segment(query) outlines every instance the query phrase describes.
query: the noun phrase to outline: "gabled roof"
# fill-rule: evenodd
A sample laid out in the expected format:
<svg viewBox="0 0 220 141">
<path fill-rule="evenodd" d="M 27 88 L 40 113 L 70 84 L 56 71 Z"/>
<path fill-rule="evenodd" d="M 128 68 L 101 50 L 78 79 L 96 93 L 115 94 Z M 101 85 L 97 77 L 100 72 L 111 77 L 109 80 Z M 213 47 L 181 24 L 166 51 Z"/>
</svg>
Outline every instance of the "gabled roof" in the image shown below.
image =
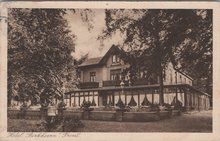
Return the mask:
<svg viewBox="0 0 220 141">
<path fill-rule="evenodd" d="M 112 46 L 107 52 L 104 56 L 100 57 L 92 58 L 88 59 L 81 64 L 80 63 L 79 67 L 83 67 L 95 65 L 101 65 L 105 63 L 111 54 L 118 52 L 122 53 L 123 51 L 116 46 L 114 45 L 112 45 Z"/>
<path fill-rule="evenodd" d="M 85 61 L 81 64 L 78 66 L 80 67 L 94 65 L 99 64 L 99 63 L 103 57 L 98 57 L 94 58 L 91 58 Z"/>
<path fill-rule="evenodd" d="M 178 70 L 175 70 L 185 76 L 191 80 L 193 80 L 193 78 L 187 74 Z"/>
<path fill-rule="evenodd" d="M 105 64 L 105 63 L 111 54 L 116 53 L 120 53 L 121 55 L 125 53 L 125 51 L 114 45 L 112 45 L 112 46 L 107 52 L 104 56 L 100 57 L 92 58 L 88 59 L 78 66 L 80 67 L 84 67 L 96 65 L 101 65 Z M 193 78 L 186 74 L 182 72 L 177 69 L 174 68 L 175 70 L 188 78 L 192 80 L 193 80 Z"/>
</svg>

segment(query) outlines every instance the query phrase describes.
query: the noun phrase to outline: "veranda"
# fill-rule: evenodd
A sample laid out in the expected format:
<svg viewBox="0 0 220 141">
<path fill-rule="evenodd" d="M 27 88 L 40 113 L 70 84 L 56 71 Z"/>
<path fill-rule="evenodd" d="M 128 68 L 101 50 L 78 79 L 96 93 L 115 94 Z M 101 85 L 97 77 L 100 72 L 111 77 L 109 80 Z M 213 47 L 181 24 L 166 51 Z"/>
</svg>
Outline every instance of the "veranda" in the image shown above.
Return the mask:
<svg viewBox="0 0 220 141">
<path fill-rule="evenodd" d="M 142 85 L 141 86 L 137 86 L 115 87 L 107 87 L 87 89 L 79 89 L 69 92 L 65 94 L 64 101 L 68 107 L 78 107 L 82 105 L 86 101 L 90 101 L 93 107 L 112 106 L 116 106 L 119 100 L 123 102 L 127 106 L 137 108 L 143 106 L 149 106 L 153 104 L 155 105 L 159 104 L 159 85 Z M 186 111 L 191 110 L 208 110 L 210 107 L 210 96 L 207 94 L 200 91 L 189 85 L 185 84 L 176 84 L 174 85 L 164 85 L 164 103 L 166 104 L 173 105 L 177 102 L 181 103 L 182 109 Z"/>
</svg>

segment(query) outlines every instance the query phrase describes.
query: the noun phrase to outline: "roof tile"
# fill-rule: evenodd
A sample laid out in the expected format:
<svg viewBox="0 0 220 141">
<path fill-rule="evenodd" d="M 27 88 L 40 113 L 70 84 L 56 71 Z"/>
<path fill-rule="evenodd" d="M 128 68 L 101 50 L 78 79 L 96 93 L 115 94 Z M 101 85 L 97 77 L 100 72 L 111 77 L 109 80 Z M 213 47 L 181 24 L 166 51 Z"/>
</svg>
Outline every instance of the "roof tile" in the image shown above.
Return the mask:
<svg viewBox="0 0 220 141">
<path fill-rule="evenodd" d="M 99 63 L 103 57 L 98 57 L 94 58 L 91 58 L 87 60 L 80 65 L 79 66 L 79 67 L 92 65 L 99 64 Z"/>
</svg>

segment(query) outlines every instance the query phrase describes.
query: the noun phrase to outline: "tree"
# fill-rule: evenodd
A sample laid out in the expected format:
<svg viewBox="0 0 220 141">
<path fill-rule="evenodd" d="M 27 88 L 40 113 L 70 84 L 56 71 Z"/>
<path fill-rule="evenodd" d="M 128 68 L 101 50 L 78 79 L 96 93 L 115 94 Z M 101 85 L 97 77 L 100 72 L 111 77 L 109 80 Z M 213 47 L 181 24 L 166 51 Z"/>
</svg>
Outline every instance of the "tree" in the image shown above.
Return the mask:
<svg viewBox="0 0 220 141">
<path fill-rule="evenodd" d="M 213 26 L 212 21 L 212 10 L 198 10 L 197 14 L 202 17 L 199 21 L 197 25 L 197 33 L 195 36 L 195 40 L 188 40 L 188 42 L 185 42 L 178 54 L 181 66 L 180 70 L 187 72 L 189 74 L 195 78 L 195 86 L 202 91 L 209 93 L 207 94 L 212 94 L 212 66 L 213 46 L 213 39 L 212 35 L 213 29 L 212 31 Z"/>
<path fill-rule="evenodd" d="M 64 86 L 67 81 L 66 77 L 70 74 L 67 72 L 71 70 L 67 68 L 71 68 L 73 60 L 73 56 L 71 54 L 74 50 L 74 35 L 70 34 L 67 22 L 63 17 L 65 13 L 65 10 L 57 9 L 9 9 L 8 30 L 8 98 L 12 98 L 13 94 L 17 94 L 22 97 L 23 96 L 29 97 L 30 99 L 34 99 L 37 95 L 41 97 L 41 101 L 47 101 L 52 97 L 56 96 L 61 98 L 63 91 Z M 18 86 L 16 91 L 13 87 Z"/>
<path fill-rule="evenodd" d="M 133 77 L 137 72 L 138 68 L 143 67 L 150 73 L 156 72 L 157 76 L 159 76 L 159 83 L 160 87 L 159 91 L 160 97 L 160 105 L 163 105 L 164 101 L 163 94 L 163 71 L 167 66 L 168 62 L 172 62 L 173 66 L 177 69 L 179 68 L 179 60 L 182 59 L 178 57 L 177 52 L 180 48 L 184 49 L 184 45 L 187 41 L 196 42 L 200 42 L 198 38 L 201 32 L 197 32 L 201 30 L 198 24 L 200 24 L 202 19 L 202 15 L 198 14 L 199 10 L 158 9 L 148 10 L 127 10 L 121 9 L 119 10 L 106 10 L 106 31 L 104 31 L 104 37 L 108 37 L 118 30 L 125 34 L 124 48 L 126 47 L 127 54 L 123 58 L 131 64 L 130 70 L 133 72 Z M 203 52 L 198 52 L 196 53 L 200 54 Z M 207 23 L 206 27 L 207 26 L 211 23 Z"/>
</svg>

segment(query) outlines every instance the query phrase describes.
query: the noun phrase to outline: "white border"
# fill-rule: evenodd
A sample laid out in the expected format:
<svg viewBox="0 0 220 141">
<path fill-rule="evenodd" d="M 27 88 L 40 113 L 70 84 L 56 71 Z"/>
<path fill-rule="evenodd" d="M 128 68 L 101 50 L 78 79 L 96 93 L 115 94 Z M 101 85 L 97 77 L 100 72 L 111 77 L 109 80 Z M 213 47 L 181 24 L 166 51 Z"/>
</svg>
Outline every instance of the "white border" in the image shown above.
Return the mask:
<svg viewBox="0 0 220 141">
<path fill-rule="evenodd" d="M 98 140 L 102 141 L 109 140 L 166 140 L 193 140 L 206 141 L 211 140 L 216 141 L 220 140 L 220 109 L 219 111 L 220 103 L 220 86 L 219 88 L 220 80 L 220 62 L 219 64 L 220 56 L 220 20 L 219 16 L 220 12 L 220 4 L 217 2 L 69 2 L 59 2 L 6 2 L 0 3 L 0 14 L 6 16 L 7 16 L 7 8 L 80 8 L 98 8 L 102 9 L 109 8 L 122 8 L 151 9 L 213 9 L 214 21 L 213 31 L 214 38 L 213 47 L 213 69 L 214 67 L 213 77 L 214 81 L 213 86 L 213 104 L 213 133 L 157 133 L 153 132 L 143 133 L 87 133 L 80 133 L 78 137 L 70 138 L 65 138 L 59 133 L 47 133 L 45 134 L 57 135 L 57 138 L 53 138 L 53 140 L 84 140 Z M 7 131 L 7 116 L 6 118 L 7 110 L 7 105 L 6 107 L 7 99 L 7 37 L 7 24 L 1 22 L 0 51 L 0 75 L 1 73 L 0 82 L 0 107 L 1 105 L 0 114 L 0 140 L 37 140 L 35 139 L 45 140 L 52 139 L 50 138 L 24 138 L 24 136 L 21 138 L 18 137 L 14 138 L 9 138 Z"/>
</svg>

